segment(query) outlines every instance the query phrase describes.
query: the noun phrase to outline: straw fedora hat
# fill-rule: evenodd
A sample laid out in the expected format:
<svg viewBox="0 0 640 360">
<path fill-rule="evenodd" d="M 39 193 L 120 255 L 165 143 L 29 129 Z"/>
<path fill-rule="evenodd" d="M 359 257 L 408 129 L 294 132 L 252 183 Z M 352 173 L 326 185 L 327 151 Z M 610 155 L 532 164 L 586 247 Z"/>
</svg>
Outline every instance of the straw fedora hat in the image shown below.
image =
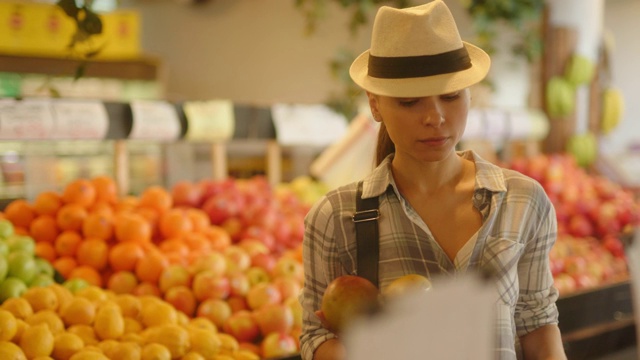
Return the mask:
<svg viewBox="0 0 640 360">
<path fill-rule="evenodd" d="M 487 53 L 475 46 L 461 40 L 455 21 L 448 7 L 440 0 L 436 0 L 423 5 L 402 9 L 398 9 L 386 6 L 381 7 L 377 13 L 374 21 L 370 49 L 364 52 L 355 59 L 350 68 L 350 75 L 354 82 L 364 89 L 374 94 L 397 97 L 420 97 L 451 93 L 468 87 L 481 81 L 489 71 L 491 61 Z"/>
</svg>

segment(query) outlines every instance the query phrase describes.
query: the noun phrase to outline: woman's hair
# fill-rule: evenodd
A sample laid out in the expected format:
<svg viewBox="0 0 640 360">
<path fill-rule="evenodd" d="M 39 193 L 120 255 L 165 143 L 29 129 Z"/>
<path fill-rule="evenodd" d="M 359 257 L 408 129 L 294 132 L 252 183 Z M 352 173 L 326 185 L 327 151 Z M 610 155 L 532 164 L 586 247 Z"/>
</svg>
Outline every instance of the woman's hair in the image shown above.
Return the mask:
<svg viewBox="0 0 640 360">
<path fill-rule="evenodd" d="M 376 150 L 376 166 L 380 164 L 387 156 L 395 151 L 395 146 L 389 136 L 385 125 L 381 121 L 378 136 Z"/>
</svg>

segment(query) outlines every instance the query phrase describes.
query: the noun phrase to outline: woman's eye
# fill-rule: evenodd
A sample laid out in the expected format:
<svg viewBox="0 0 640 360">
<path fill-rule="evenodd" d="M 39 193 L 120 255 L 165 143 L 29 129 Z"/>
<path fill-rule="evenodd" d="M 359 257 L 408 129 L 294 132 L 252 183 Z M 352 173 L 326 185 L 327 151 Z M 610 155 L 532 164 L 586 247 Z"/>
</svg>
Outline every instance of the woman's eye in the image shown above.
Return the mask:
<svg viewBox="0 0 640 360">
<path fill-rule="evenodd" d="M 402 99 L 404 100 L 399 100 L 399 104 L 404 107 L 409 107 L 416 104 L 418 101 L 418 99 Z"/>
<path fill-rule="evenodd" d="M 451 101 L 456 99 L 460 97 L 460 92 L 455 92 L 453 93 L 441 95 L 441 99 L 445 100 L 446 101 Z"/>
</svg>

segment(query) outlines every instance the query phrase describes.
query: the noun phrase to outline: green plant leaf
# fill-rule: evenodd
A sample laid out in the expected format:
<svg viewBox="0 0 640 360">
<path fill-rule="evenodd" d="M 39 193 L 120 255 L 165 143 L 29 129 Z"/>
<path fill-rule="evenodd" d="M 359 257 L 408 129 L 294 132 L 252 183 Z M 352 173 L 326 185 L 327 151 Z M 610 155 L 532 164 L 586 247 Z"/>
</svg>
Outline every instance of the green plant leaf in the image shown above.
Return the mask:
<svg viewBox="0 0 640 360">
<path fill-rule="evenodd" d="M 102 33 L 103 28 L 102 21 L 99 16 L 95 13 L 84 7 L 85 12 L 85 16 L 83 20 L 78 23 L 79 28 L 85 32 L 90 35 L 96 35 Z"/>
<path fill-rule="evenodd" d="M 87 63 L 84 61 L 82 61 L 78 66 L 75 71 L 74 77 L 74 81 L 76 81 L 84 76 L 86 69 Z"/>
</svg>

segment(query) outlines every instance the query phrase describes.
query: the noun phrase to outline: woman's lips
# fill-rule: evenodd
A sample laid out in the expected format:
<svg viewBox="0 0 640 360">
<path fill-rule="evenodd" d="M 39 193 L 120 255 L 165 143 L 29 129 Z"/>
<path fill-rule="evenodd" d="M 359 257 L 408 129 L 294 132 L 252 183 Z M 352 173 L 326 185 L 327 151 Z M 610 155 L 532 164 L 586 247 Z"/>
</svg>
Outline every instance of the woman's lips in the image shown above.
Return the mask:
<svg viewBox="0 0 640 360">
<path fill-rule="evenodd" d="M 431 138 L 422 139 L 418 141 L 422 143 L 431 146 L 439 146 L 445 144 L 448 139 L 448 137 L 429 137 Z"/>
</svg>

